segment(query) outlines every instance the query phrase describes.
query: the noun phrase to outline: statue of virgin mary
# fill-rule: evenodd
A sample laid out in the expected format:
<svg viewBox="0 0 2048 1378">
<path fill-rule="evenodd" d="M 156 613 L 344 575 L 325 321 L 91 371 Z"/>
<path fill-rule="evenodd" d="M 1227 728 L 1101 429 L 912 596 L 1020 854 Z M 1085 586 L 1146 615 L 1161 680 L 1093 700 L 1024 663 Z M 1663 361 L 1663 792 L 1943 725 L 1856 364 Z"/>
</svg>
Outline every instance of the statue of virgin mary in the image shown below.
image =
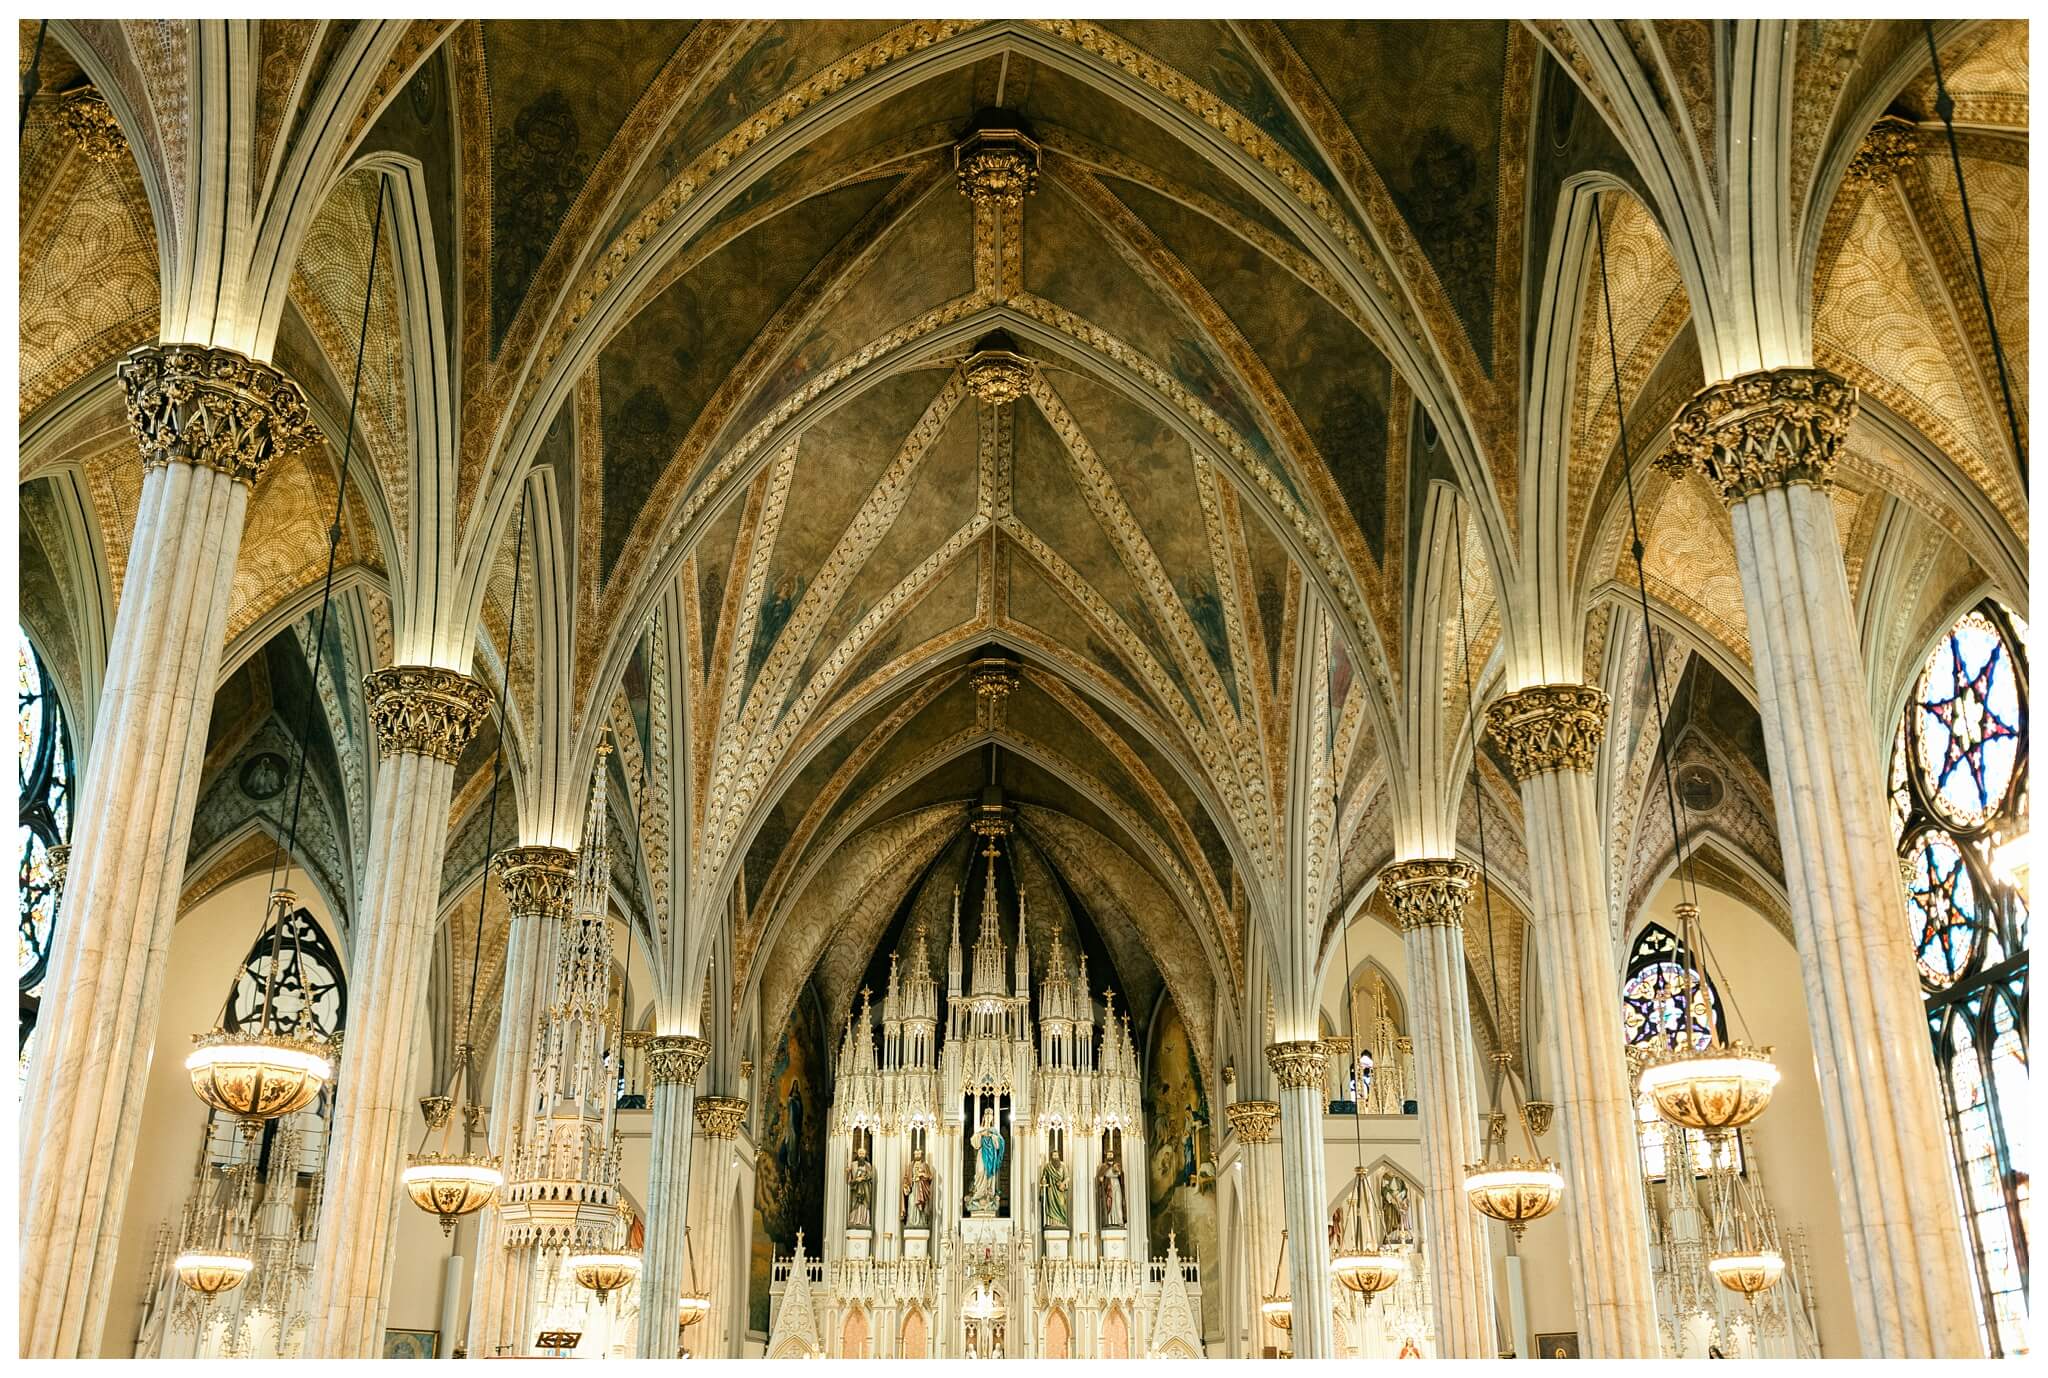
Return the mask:
<svg viewBox="0 0 2048 1378">
<path fill-rule="evenodd" d="M 993 1109 L 983 1109 L 977 1131 L 971 1141 L 975 1151 L 975 1174 L 969 1197 L 970 1212 L 977 1214 L 995 1214 L 1000 1204 L 1001 1176 L 1006 1150 L 1006 1140 L 996 1126 Z"/>
</svg>

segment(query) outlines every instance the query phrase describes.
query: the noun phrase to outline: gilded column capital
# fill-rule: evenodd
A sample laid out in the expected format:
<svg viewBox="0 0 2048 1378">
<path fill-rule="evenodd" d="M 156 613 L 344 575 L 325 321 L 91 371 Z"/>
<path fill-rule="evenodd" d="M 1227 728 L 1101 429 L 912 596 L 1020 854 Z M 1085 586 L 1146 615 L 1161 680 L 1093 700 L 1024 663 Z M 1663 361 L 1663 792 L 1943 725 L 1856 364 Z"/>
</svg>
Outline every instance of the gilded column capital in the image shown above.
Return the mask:
<svg viewBox="0 0 2048 1378">
<path fill-rule="evenodd" d="M 1673 426 L 1671 449 L 1656 461 L 1659 468 L 1676 475 L 1699 469 L 1731 506 L 1766 490 L 1802 482 L 1825 489 L 1831 484 L 1836 454 L 1858 409 L 1858 390 L 1838 376 L 1818 368 L 1787 368 L 1746 374 L 1706 387 L 1682 408 Z"/>
<path fill-rule="evenodd" d="M 499 853 L 495 863 L 511 915 L 516 916 L 562 919 L 572 918 L 577 854 L 569 849 L 546 845 L 510 847 Z"/>
<path fill-rule="evenodd" d="M 297 451 L 319 439 L 302 389 L 276 369 L 225 348 L 182 344 L 144 346 L 130 353 L 117 369 L 126 397 L 126 412 L 146 469 L 177 462 L 210 468 L 253 487 L 274 459 Z"/>
<path fill-rule="evenodd" d="M 707 1137 L 717 1139 L 735 1138 L 744 1124 L 750 1102 L 737 1097 L 718 1095 L 705 1095 L 697 1098 L 694 1111 L 698 1129 Z"/>
<path fill-rule="evenodd" d="M 1264 1049 L 1268 1062 L 1282 1088 L 1323 1088 L 1329 1052 L 1321 1039 L 1271 1043 Z"/>
<path fill-rule="evenodd" d="M 128 147 L 117 120 L 101 92 L 94 85 L 84 85 L 64 94 L 56 112 L 58 121 L 82 156 L 92 162 L 102 164 L 114 163 L 128 156 Z"/>
<path fill-rule="evenodd" d="M 481 682 L 451 670 L 430 666 L 393 666 L 366 674 L 364 684 L 378 736 L 380 760 L 404 753 L 423 755 L 452 764 L 456 762 L 491 709 L 492 695 Z"/>
<path fill-rule="evenodd" d="M 1888 183 L 1918 155 L 1918 131 L 1911 122 L 1900 117 L 1887 115 L 1879 119 L 1866 134 L 1861 144 L 1851 158 L 1845 176 L 1846 182 L 1870 185 L 1883 185 Z"/>
<path fill-rule="evenodd" d="M 1396 861 L 1382 868 L 1378 878 L 1402 932 L 1425 927 L 1462 928 L 1466 905 L 1478 875 L 1477 868 L 1461 860 L 1436 858 Z"/>
<path fill-rule="evenodd" d="M 1226 1105 L 1226 1117 L 1234 1132 L 1248 1144 L 1258 1144 L 1270 1141 L 1278 1124 L 1279 1108 L 1275 1101 L 1235 1101 Z"/>
<path fill-rule="evenodd" d="M 649 1043 L 647 1064 L 652 1084 L 694 1086 L 711 1052 L 709 1043 L 700 1037 L 685 1035 L 658 1035 Z"/>
<path fill-rule="evenodd" d="M 1529 687 L 1497 698 L 1487 709 L 1487 732 L 1508 754 L 1510 769 L 1521 782 L 1543 773 L 1562 770 L 1590 773 L 1594 768 L 1610 707 L 1607 693 L 1591 685 L 1549 684 Z"/>
</svg>

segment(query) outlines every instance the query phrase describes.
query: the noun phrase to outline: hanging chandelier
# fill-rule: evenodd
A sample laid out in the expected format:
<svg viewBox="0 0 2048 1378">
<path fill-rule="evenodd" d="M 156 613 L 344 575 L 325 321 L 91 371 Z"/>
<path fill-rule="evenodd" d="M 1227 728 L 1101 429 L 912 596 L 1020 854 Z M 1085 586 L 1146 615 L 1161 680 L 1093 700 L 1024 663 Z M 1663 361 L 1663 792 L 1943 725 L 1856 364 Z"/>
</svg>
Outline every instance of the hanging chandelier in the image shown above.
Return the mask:
<svg viewBox="0 0 2048 1378">
<path fill-rule="evenodd" d="M 1751 1254 L 1716 1255 L 1708 1261 L 1708 1271 L 1722 1287 L 1744 1296 L 1754 1305 L 1759 1295 L 1778 1281 L 1785 1269 L 1784 1259 L 1775 1250 L 1764 1250 Z"/>
<path fill-rule="evenodd" d="M 578 1285 L 593 1292 L 600 1303 L 605 1302 L 610 1293 L 623 1290 L 637 1280 L 641 1271 L 641 1258 L 636 1254 L 621 1251 L 582 1254 L 569 1257 L 566 1264 Z"/>
<path fill-rule="evenodd" d="M 1480 1213 L 1507 1226 L 1518 1242 L 1531 1221 L 1550 1215 L 1561 1203 L 1565 1182 L 1555 1160 L 1542 1156 L 1536 1148 L 1533 1122 L 1525 1108 L 1518 1118 L 1530 1156 L 1506 1156 L 1506 1116 L 1497 1108 L 1491 1115 L 1481 1161 L 1465 1167 L 1464 1189 L 1471 1205 Z M 1494 1102 L 1498 1108 L 1504 1090 L 1512 1095 L 1512 1055 L 1502 1051 L 1493 1055 L 1496 1071 Z"/>
<path fill-rule="evenodd" d="M 684 1229 L 687 1269 L 686 1286 L 679 1299 L 678 1319 L 680 1329 L 685 1331 L 704 1320 L 710 1309 L 711 1299 L 708 1291 L 697 1289 L 693 1246 L 687 1224 Z"/>
<path fill-rule="evenodd" d="M 230 1252 L 188 1251 L 178 1255 L 173 1264 L 174 1272 L 181 1284 L 208 1302 L 218 1295 L 235 1290 L 243 1284 L 253 1269 L 253 1260 L 246 1255 Z"/>
<path fill-rule="evenodd" d="M 1266 1323 L 1282 1331 L 1291 1331 L 1292 1321 L 1291 1299 L 1279 1291 L 1284 1268 L 1287 1239 L 1287 1231 L 1283 1229 L 1281 1233 L 1272 1290 L 1263 1297 L 1260 1307 L 1260 1315 Z"/>
<path fill-rule="evenodd" d="M 1398 1283 L 1408 1272 L 1408 1260 L 1404 1252 L 1385 1241 L 1374 1243 L 1365 1239 L 1364 1222 L 1367 1215 L 1367 1170 L 1361 1166 L 1356 1169 L 1351 1190 L 1351 1218 L 1346 1237 L 1340 1240 L 1331 1258 L 1332 1276 L 1347 1290 L 1370 1299 Z"/>
</svg>

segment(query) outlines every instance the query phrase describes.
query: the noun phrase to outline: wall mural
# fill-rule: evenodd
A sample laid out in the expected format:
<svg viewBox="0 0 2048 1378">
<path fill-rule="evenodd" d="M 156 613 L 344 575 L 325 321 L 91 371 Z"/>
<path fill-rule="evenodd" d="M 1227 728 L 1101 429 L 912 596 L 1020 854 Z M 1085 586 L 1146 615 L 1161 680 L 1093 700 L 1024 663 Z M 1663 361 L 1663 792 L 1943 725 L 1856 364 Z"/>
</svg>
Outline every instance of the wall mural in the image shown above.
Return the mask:
<svg viewBox="0 0 2048 1378">
<path fill-rule="evenodd" d="M 1209 1104 L 1191 1040 L 1176 1005 L 1164 998 L 1153 1020 L 1144 1091 L 1148 1136 L 1149 1234 L 1152 1253 L 1164 1254 L 1169 1233 L 1176 1234 L 1180 1253 L 1210 1265 L 1220 1260 L 1214 1184 L 1214 1135 Z M 1215 1334 L 1221 1323 L 1217 1289 L 1205 1287 L 1202 1300 L 1204 1333 Z"/>
<path fill-rule="evenodd" d="M 769 1293 L 773 1256 L 793 1253 L 799 1229 L 804 1233 L 808 1253 L 815 1257 L 823 1239 L 824 1136 L 828 1097 L 828 1047 L 821 1005 L 814 984 L 808 982 L 775 1046 L 760 1093 L 764 1107 L 757 1158 L 749 1285 L 749 1326 L 765 1333 L 770 1320 Z"/>
</svg>

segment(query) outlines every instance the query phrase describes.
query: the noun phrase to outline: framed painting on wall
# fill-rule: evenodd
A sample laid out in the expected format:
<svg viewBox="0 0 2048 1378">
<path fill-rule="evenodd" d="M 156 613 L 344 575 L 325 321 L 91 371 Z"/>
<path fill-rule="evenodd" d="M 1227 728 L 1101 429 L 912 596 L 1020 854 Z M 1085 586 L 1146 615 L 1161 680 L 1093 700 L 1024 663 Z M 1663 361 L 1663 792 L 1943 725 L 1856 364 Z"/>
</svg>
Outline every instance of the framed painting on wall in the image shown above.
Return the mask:
<svg viewBox="0 0 2048 1378">
<path fill-rule="evenodd" d="M 419 1330 L 387 1329 L 384 1334 L 383 1359 L 436 1359 L 438 1352 L 438 1330 Z"/>
<path fill-rule="evenodd" d="M 1579 1341 L 1576 1332 L 1536 1333 L 1534 1340 L 1537 1359 L 1576 1359 L 1580 1358 Z"/>
</svg>

